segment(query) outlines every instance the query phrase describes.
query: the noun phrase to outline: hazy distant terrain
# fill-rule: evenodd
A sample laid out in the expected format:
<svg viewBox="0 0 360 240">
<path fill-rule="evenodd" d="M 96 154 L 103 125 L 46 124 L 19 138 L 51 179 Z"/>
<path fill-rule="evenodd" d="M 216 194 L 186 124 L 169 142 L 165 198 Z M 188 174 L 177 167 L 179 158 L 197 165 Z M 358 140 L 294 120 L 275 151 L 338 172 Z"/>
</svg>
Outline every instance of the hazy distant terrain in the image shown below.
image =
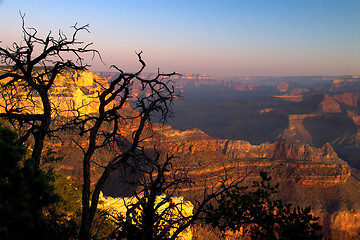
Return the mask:
<svg viewBox="0 0 360 240">
<path fill-rule="evenodd" d="M 286 128 L 288 124 L 288 115 L 298 113 L 306 113 L 315 111 L 322 98 L 308 94 L 304 98 L 303 103 L 287 101 L 281 98 L 273 97 L 282 93 L 277 87 L 282 81 L 296 80 L 300 83 L 292 83 L 289 85 L 295 85 L 299 88 L 304 88 L 313 85 L 318 85 L 324 82 L 316 77 L 292 78 L 288 77 L 286 78 L 253 79 L 241 80 L 235 79 L 226 85 L 220 80 L 215 84 L 209 86 L 204 83 L 200 85 L 190 83 L 182 87 L 182 91 L 183 99 L 176 102 L 174 108 L 175 116 L 173 120 L 169 122 L 173 127 L 182 130 L 196 127 L 215 137 L 223 138 L 247 140 L 253 143 L 263 143 L 261 142 L 272 140 Z"/>
<path fill-rule="evenodd" d="M 174 117 L 167 122 L 174 128 L 181 130 L 197 128 L 209 135 L 221 139 L 244 140 L 254 144 L 259 144 L 284 139 L 288 141 L 309 144 L 316 147 L 321 147 L 328 142 L 332 145 L 340 157 L 356 168 L 360 169 L 360 115 L 360 80 L 358 76 L 325 77 L 321 76 L 273 77 L 241 77 L 229 79 L 217 80 L 208 75 L 192 74 L 184 74 L 173 79 L 177 89 L 181 96 L 174 104 Z M 115 75 L 111 73 L 97 73 L 111 80 Z M 143 77 L 151 77 L 153 74 L 144 74 Z"/>
<path fill-rule="evenodd" d="M 179 80 L 183 98 L 175 102 L 174 108 L 175 116 L 168 123 L 177 129 L 182 130 L 197 128 L 212 136 L 224 139 L 245 140 L 253 144 L 259 144 L 264 142 L 285 139 L 297 142 L 307 143 L 316 147 L 320 147 L 329 142 L 343 159 L 349 162 L 353 167 L 360 168 L 360 162 L 357 157 L 360 152 L 359 135 L 359 120 L 360 108 L 359 104 L 360 82 L 359 77 L 345 76 L 328 78 L 314 77 L 296 77 L 260 79 L 234 79 L 230 81 L 209 81 L 209 85 L 203 80 Z"/>
</svg>

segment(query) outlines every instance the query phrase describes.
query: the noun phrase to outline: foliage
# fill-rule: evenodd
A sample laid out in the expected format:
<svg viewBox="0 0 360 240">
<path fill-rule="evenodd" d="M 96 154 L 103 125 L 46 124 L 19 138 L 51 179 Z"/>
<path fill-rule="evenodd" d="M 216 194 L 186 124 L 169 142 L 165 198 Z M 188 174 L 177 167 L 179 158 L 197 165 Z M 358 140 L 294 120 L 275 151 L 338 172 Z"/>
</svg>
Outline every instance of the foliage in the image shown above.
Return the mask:
<svg viewBox="0 0 360 240">
<path fill-rule="evenodd" d="M 45 153 L 43 157 L 42 155 L 42 164 L 43 164 L 55 163 L 60 161 L 64 158 L 57 156 L 58 151 L 54 151 L 54 149 L 50 147 L 48 147 Z"/>
<path fill-rule="evenodd" d="M 61 175 L 55 173 L 55 180 L 53 183 L 55 193 L 60 196 L 60 201 L 54 203 L 47 207 L 45 213 L 46 217 L 53 225 L 57 230 L 58 234 L 61 239 L 76 239 L 76 236 L 78 236 L 78 230 L 80 227 L 81 205 L 81 184 L 68 179 Z"/>
<path fill-rule="evenodd" d="M 62 240 L 77 239 L 79 238 L 79 232 L 81 221 L 81 207 L 82 187 L 81 183 L 65 177 L 59 174 L 54 174 L 55 180 L 53 183 L 54 191 L 61 199 L 57 202 L 49 205 L 44 211 L 46 219 L 52 226 L 55 230 L 57 237 L 56 239 Z M 103 221 L 103 213 L 99 210 L 95 216 L 93 229 L 97 229 L 100 224 L 102 229 L 96 233 L 93 230 L 93 235 L 97 234 L 98 237 L 105 237 L 109 235 L 114 227 L 109 221 Z"/>
<path fill-rule="evenodd" d="M 53 179 L 52 171 L 46 172 L 36 167 L 36 163 L 32 158 L 26 159 L 26 148 L 16 144 L 17 134 L 8 128 L 0 125 L 0 162 L 1 166 L 0 171 L 0 239 L 16 239 L 29 238 L 36 235 L 38 240 L 42 238 L 36 234 L 36 229 L 40 228 L 43 223 L 42 218 L 42 208 L 58 200 L 58 196 L 53 193 L 53 187 L 50 183 Z"/>
<path fill-rule="evenodd" d="M 312 216 L 310 207 L 303 208 L 298 206 L 294 207 L 290 204 L 283 204 L 281 200 L 273 200 L 272 195 L 277 192 L 278 185 L 272 186 L 270 182 L 271 178 L 264 171 L 260 171 L 260 175 L 262 179 L 261 182 L 254 181 L 251 188 L 245 187 L 240 187 L 225 191 L 214 203 L 208 204 L 206 211 L 206 221 L 214 227 L 219 228 L 224 234 L 227 230 L 236 231 L 243 231 L 253 239 L 322 239 L 317 233 L 321 228 L 317 222 L 318 218 Z"/>
</svg>

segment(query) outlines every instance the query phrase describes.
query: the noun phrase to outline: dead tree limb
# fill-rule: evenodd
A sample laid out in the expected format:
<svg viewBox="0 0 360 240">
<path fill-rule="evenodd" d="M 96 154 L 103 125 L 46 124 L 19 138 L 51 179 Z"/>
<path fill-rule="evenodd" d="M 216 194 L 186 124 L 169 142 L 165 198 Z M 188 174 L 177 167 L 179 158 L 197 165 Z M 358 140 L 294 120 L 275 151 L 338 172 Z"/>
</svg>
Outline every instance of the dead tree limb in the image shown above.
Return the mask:
<svg viewBox="0 0 360 240">
<path fill-rule="evenodd" d="M 87 53 L 100 56 L 97 50 L 91 49 L 91 43 L 85 43 L 77 40 L 78 34 L 83 31 L 88 31 L 88 25 L 78 27 L 77 25 L 73 26 L 74 30 L 72 36 L 68 38 L 61 30 L 56 38 L 50 31 L 45 38 L 38 37 L 38 31 L 34 28 L 27 28 L 25 25 L 25 15 L 21 14 L 22 23 L 23 41 L 21 44 L 15 43 L 10 47 L 0 47 L 0 64 L 5 65 L 0 72 L 0 86 L 2 90 L 2 95 L 5 100 L 1 108 L 0 118 L 1 117 L 6 119 L 23 134 L 20 138 L 20 144 L 28 140 L 31 136 L 34 142 L 32 156 L 38 168 L 41 162 L 41 153 L 43 149 L 45 137 L 51 132 L 52 114 L 56 110 L 50 100 L 50 90 L 54 85 L 58 75 L 70 69 L 77 70 L 84 70 L 89 66 L 84 63 L 83 55 Z"/>
</svg>

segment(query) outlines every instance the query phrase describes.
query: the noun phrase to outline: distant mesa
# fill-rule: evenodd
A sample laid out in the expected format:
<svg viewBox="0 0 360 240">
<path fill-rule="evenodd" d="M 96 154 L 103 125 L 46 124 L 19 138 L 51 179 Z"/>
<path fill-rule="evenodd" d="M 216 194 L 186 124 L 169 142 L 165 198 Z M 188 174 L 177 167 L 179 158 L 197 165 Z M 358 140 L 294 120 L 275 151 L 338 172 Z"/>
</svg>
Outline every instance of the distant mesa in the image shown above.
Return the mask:
<svg viewBox="0 0 360 240">
<path fill-rule="evenodd" d="M 266 113 L 272 112 L 276 109 L 273 108 L 266 108 L 262 109 L 258 112 L 261 113 L 263 113 L 261 114 Z"/>
<path fill-rule="evenodd" d="M 342 111 L 341 107 L 339 102 L 337 101 L 332 97 L 326 94 L 325 93 L 323 101 L 320 103 L 321 111 L 321 112 L 326 113 L 341 113 Z"/>
<path fill-rule="evenodd" d="M 251 91 L 255 89 L 257 87 L 259 87 L 259 85 L 255 84 L 239 84 L 235 85 L 235 90 L 238 91 Z"/>
<path fill-rule="evenodd" d="M 359 90 L 360 86 L 360 76 L 354 75 L 345 75 L 340 78 L 335 79 L 333 80 L 331 85 L 329 91 L 333 92 L 340 91 L 355 91 Z"/>
</svg>

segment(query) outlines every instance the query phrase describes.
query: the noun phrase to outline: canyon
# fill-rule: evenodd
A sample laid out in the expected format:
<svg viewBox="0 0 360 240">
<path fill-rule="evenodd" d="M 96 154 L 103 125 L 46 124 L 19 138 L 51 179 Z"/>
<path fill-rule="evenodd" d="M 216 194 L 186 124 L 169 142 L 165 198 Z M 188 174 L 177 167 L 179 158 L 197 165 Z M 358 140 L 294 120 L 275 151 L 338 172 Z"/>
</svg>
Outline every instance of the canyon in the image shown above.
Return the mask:
<svg viewBox="0 0 360 240">
<path fill-rule="evenodd" d="M 360 166 L 359 152 L 359 104 L 360 76 L 324 77 L 291 77 L 285 78 L 267 77 L 248 77 L 225 80 L 216 80 L 198 75 L 183 75 L 174 80 L 175 84 L 184 98 L 174 103 L 175 118 L 168 123 L 175 128 L 155 125 L 157 141 L 149 141 L 149 145 L 156 144 L 162 151 L 177 154 L 181 166 L 188 166 L 190 176 L 198 182 L 192 189 L 184 190 L 184 195 L 201 195 L 202 180 L 215 184 L 218 180 L 215 176 L 221 175 L 224 169 L 231 169 L 236 173 L 247 177 L 246 184 L 257 178 L 256 171 L 266 170 L 280 186 L 279 196 L 286 202 L 290 202 L 301 206 L 310 205 L 318 216 L 325 229 L 324 233 L 325 239 L 355 239 L 359 233 L 359 178 L 358 170 Z M 108 194 L 115 194 L 114 189 L 110 188 Z"/>
<path fill-rule="evenodd" d="M 175 154 L 176 158 L 173 162 L 173 169 L 185 169 L 188 175 L 193 182 L 191 186 L 182 189 L 181 195 L 190 201 L 200 200 L 205 188 L 209 190 L 218 185 L 225 172 L 229 180 L 239 177 L 245 177 L 243 185 L 250 185 L 252 181 L 259 180 L 258 172 L 262 170 L 267 171 L 274 181 L 280 183 L 278 194 L 283 201 L 304 207 L 311 206 L 315 215 L 320 216 L 320 222 L 324 227 L 324 235 L 329 239 L 344 239 L 345 235 L 350 239 L 359 233 L 360 210 L 359 193 L 360 182 L 352 173 L 352 168 L 345 162 L 339 158 L 329 143 L 320 148 L 313 147 L 307 144 L 297 144 L 284 141 L 277 141 L 254 145 L 246 141 L 217 139 L 208 135 L 197 129 L 182 131 L 176 130 L 168 126 L 153 124 L 148 126 L 145 132 L 147 139 L 144 145 L 150 152 L 154 145 L 161 153 Z M 68 138 L 68 142 L 62 141 L 63 146 L 59 146 L 64 157 L 63 161 L 54 166 L 57 171 L 77 179 L 81 178 L 82 165 L 79 157 L 80 151 Z M 114 197 L 129 196 L 134 189 L 124 184 L 124 175 L 114 171 L 103 190 L 105 195 Z M 99 164 L 106 163 L 106 158 L 114 153 L 105 151 L 98 154 L 95 159 Z M 92 172 L 94 182 L 99 176 L 100 172 L 95 165 Z"/>
<path fill-rule="evenodd" d="M 154 147 L 162 154 L 174 154 L 173 167 L 186 170 L 188 176 L 194 181 L 192 185 L 181 190 L 182 195 L 186 200 L 194 201 L 204 193 L 204 189 L 214 188 L 226 176 L 227 180 L 243 177 L 243 184 L 248 185 L 259 178 L 258 171 L 266 170 L 274 181 L 280 183 L 278 195 L 284 202 L 302 206 L 311 206 L 314 213 L 320 217 L 320 222 L 324 227 L 324 235 L 326 239 L 352 239 L 360 234 L 360 185 L 359 176 L 360 162 L 358 158 L 360 151 L 360 78 L 356 76 L 330 77 L 246 77 L 218 80 L 207 75 L 195 74 L 183 74 L 172 79 L 178 92 L 182 97 L 176 100 L 173 107 L 175 116 L 165 125 L 156 122 L 156 115 L 153 123 L 147 125 L 143 133 L 143 146 L 151 155 Z M 116 77 L 116 73 L 97 73 L 72 71 L 62 75 L 51 93 L 52 100 L 62 114 L 68 115 L 71 109 L 80 109 L 82 114 L 92 114 L 98 106 L 96 99 L 97 90 Z M 54 170 L 74 180 L 80 180 L 82 175 L 82 153 L 78 146 L 83 144 L 78 136 L 70 132 L 66 132 L 46 143 L 46 148 L 52 147 L 63 160 L 53 164 Z M 113 197 L 130 196 L 134 189 L 126 185 L 126 180 L 120 171 L 114 171 L 103 190 L 104 195 Z M 94 160 L 97 164 L 92 167 L 92 183 L 94 184 L 101 174 L 102 167 L 115 154 L 122 151 L 116 148 L 102 150 L 96 153 Z M 134 129 L 131 122 L 124 122 L 121 126 L 121 133 L 125 140 L 131 139 Z M 134 84 L 135 97 L 140 94 L 141 86 Z M 123 111 L 132 114 L 130 102 Z M 155 75 L 149 73 L 140 76 L 144 78 L 150 78 Z M 22 104 L 30 110 L 32 105 Z M 34 107 L 35 111 L 41 111 L 41 107 Z"/>
</svg>

